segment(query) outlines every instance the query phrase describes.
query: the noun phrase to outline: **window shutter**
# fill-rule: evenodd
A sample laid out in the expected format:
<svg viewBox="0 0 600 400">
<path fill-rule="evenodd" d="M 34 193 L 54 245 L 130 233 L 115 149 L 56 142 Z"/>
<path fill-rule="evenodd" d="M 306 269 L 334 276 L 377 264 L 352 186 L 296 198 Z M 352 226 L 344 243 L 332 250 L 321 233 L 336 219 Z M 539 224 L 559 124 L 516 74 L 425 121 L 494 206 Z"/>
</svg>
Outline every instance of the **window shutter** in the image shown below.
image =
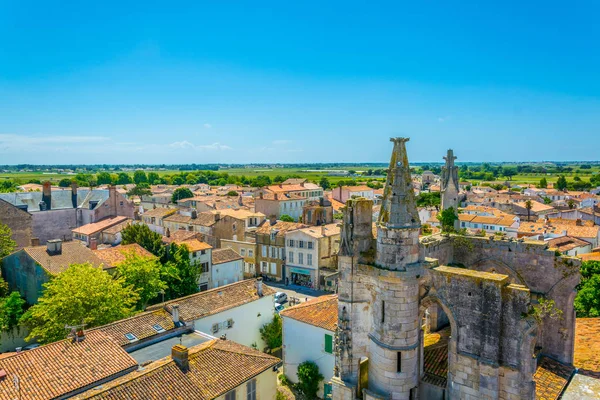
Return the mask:
<svg viewBox="0 0 600 400">
<path fill-rule="evenodd" d="M 333 353 L 333 339 L 332 335 L 325 334 L 325 352 L 331 354 Z"/>
</svg>

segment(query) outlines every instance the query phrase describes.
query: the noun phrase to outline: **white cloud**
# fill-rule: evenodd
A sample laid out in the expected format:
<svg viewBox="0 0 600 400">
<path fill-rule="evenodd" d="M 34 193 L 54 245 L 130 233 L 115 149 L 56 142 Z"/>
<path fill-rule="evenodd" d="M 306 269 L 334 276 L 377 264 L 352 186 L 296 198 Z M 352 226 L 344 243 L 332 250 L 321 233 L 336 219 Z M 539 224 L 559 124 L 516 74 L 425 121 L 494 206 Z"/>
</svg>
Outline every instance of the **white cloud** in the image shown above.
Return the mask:
<svg viewBox="0 0 600 400">
<path fill-rule="evenodd" d="M 212 128 L 212 125 L 208 123 L 205 123 L 203 126 L 205 127 L 203 128 L 210 129 Z"/>
<path fill-rule="evenodd" d="M 212 144 L 206 145 L 196 145 L 188 141 L 184 140 L 185 141 L 180 141 L 172 143 L 168 146 L 175 149 L 183 149 L 206 150 L 214 150 L 218 151 L 227 150 L 231 150 L 232 148 L 230 146 L 224 145 L 218 142 Z"/>
</svg>

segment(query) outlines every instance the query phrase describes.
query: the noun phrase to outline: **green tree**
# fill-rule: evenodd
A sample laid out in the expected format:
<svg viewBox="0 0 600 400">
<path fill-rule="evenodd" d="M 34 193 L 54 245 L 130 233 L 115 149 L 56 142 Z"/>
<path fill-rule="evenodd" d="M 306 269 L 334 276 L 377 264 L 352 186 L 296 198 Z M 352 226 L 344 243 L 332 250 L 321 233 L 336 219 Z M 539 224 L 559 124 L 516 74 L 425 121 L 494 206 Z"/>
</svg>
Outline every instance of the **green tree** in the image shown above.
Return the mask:
<svg viewBox="0 0 600 400">
<path fill-rule="evenodd" d="M 227 194 L 227 196 L 234 197 L 239 196 L 239 193 L 236 191 L 229 191 Z"/>
<path fill-rule="evenodd" d="M 131 178 L 128 174 L 124 172 L 120 172 L 118 175 L 116 184 L 123 185 L 132 183 L 132 179 Z"/>
<path fill-rule="evenodd" d="M 148 183 L 139 183 L 134 187 L 127 192 L 128 197 L 129 196 L 139 196 L 137 197 L 146 196 L 151 196 L 152 194 L 150 187 Z"/>
<path fill-rule="evenodd" d="M 555 185 L 556 189 L 561 190 L 563 190 L 567 188 L 567 181 L 564 175 L 561 175 L 558 179 Z"/>
<path fill-rule="evenodd" d="M 136 170 L 134 173 L 133 179 L 134 183 L 138 184 L 143 183 L 147 183 L 148 181 L 148 179 L 146 173 L 142 170 Z"/>
<path fill-rule="evenodd" d="M 160 183 L 161 180 L 159 175 L 155 172 L 149 172 L 147 177 L 148 179 L 148 183 L 152 185 Z"/>
<path fill-rule="evenodd" d="M 437 214 L 437 218 L 440 222 L 442 227 L 442 232 L 455 232 L 454 224 L 458 217 L 453 207 L 443 210 Z"/>
<path fill-rule="evenodd" d="M 298 366 L 297 374 L 299 382 L 298 386 L 306 398 L 311 399 L 316 399 L 319 388 L 319 384 L 324 378 L 320 372 L 317 364 L 311 361 L 305 361 Z"/>
<path fill-rule="evenodd" d="M 37 303 L 24 314 L 21 321 L 31 330 L 27 340 L 36 339 L 41 343 L 48 343 L 64 339 L 68 333 L 64 325 L 86 324 L 86 329 L 107 324 L 114 321 L 128 317 L 134 314 L 135 306 L 139 298 L 133 287 L 124 285 L 124 281 L 120 278 L 114 279 L 105 271 L 86 262 L 85 264 L 72 264 L 63 272 L 45 284 L 45 290 Z"/>
<path fill-rule="evenodd" d="M 502 176 L 505 176 L 508 180 L 512 180 L 512 177 L 516 175 L 517 175 L 517 169 L 514 167 L 503 167 L 501 172 Z"/>
<path fill-rule="evenodd" d="M 546 204 L 547 205 L 552 203 L 552 201 L 549 197 L 545 197 L 543 198 L 544 204 Z"/>
<path fill-rule="evenodd" d="M 59 180 L 58 186 L 61 187 L 65 188 L 71 186 L 72 180 L 67 178 L 66 178 Z"/>
<path fill-rule="evenodd" d="M 112 182 L 112 178 L 109 172 L 99 172 L 96 176 L 97 183 L 100 185 L 104 185 L 111 184 Z"/>
<path fill-rule="evenodd" d="M 185 181 L 183 177 L 178 175 L 172 178 L 172 184 L 175 185 L 181 185 L 185 183 Z"/>
<path fill-rule="evenodd" d="M 178 200 L 195 197 L 189 188 L 178 188 L 173 192 L 172 197 L 172 202 L 176 204 Z"/>
<path fill-rule="evenodd" d="M 168 248 L 162 261 L 165 267 L 164 279 L 168 288 L 165 291 L 165 298 L 172 299 L 186 296 L 198 292 L 198 282 L 201 272 L 202 274 L 201 266 L 191 261 L 188 248 L 184 245 L 171 244 Z"/>
<path fill-rule="evenodd" d="M 600 317 L 600 261 L 583 261 L 580 270 L 582 278 L 578 288 L 577 294 L 575 298 L 574 305 L 577 317 Z"/>
<path fill-rule="evenodd" d="M 132 251 L 126 254 L 125 260 L 116 266 L 116 278 L 123 278 L 123 283 L 128 286 L 132 285 L 139 297 L 138 304 L 138 309 L 145 309 L 149 301 L 157 296 L 161 291 L 166 289 L 166 284 L 163 280 L 164 274 L 163 267 L 156 257 L 141 256 Z"/>
<path fill-rule="evenodd" d="M 16 248 L 16 242 L 12 238 L 12 232 L 10 228 L 6 225 L 0 222 L 0 259 L 14 252 Z"/>
<path fill-rule="evenodd" d="M 274 177 L 273 182 L 276 183 L 280 183 L 286 180 L 285 179 L 283 176 L 279 175 L 278 175 Z"/>
<path fill-rule="evenodd" d="M 325 190 L 327 190 L 332 187 L 331 186 L 329 179 L 326 177 L 322 177 L 319 182 L 319 186 L 323 188 Z"/>
<path fill-rule="evenodd" d="M 279 220 L 285 222 L 295 222 L 295 220 L 290 216 L 286 214 L 284 214 L 280 216 Z"/>
<path fill-rule="evenodd" d="M 260 334 L 262 339 L 265 343 L 268 349 L 276 349 L 282 346 L 282 322 L 281 318 L 278 314 L 274 314 L 273 319 L 270 323 L 263 325 L 260 329 Z"/>
<path fill-rule="evenodd" d="M 19 324 L 19 321 L 23 314 L 26 303 L 25 299 L 22 299 L 19 292 L 14 291 L 6 297 L 0 299 L 0 331 L 10 331 Z"/>
<path fill-rule="evenodd" d="M 122 243 L 123 245 L 136 243 L 156 256 L 161 258 L 164 254 L 164 248 L 161 235 L 153 231 L 145 224 L 130 224 L 123 229 L 121 233 L 122 237 Z"/>
<path fill-rule="evenodd" d="M 439 206 L 441 203 L 441 196 L 440 192 L 434 192 L 426 193 L 428 192 L 423 192 L 418 195 L 416 199 L 417 205 L 417 206 L 421 207 L 434 206 Z"/>
<path fill-rule="evenodd" d="M 545 177 L 542 177 L 538 185 L 538 188 L 547 188 L 548 184 L 547 185 L 547 181 Z"/>
</svg>

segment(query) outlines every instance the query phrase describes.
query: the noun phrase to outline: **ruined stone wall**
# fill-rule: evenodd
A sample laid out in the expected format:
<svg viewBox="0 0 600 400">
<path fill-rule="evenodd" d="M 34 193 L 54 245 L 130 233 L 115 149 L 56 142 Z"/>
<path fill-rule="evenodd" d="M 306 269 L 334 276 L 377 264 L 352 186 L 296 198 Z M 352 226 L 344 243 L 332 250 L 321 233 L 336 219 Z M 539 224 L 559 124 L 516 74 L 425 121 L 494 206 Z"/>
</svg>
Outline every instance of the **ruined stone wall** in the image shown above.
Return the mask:
<svg viewBox="0 0 600 400">
<path fill-rule="evenodd" d="M 30 214 L 24 211 L 3 200 L 0 200 L 0 223 L 7 225 L 12 230 L 12 238 L 17 244 L 17 249 L 19 249 L 31 245 L 31 240 L 33 236 L 32 231 L 32 218 Z"/>
<path fill-rule="evenodd" d="M 420 239 L 421 247 L 421 251 L 423 254 L 423 258 L 429 258 L 438 260 L 438 265 L 449 265 L 453 262 L 454 250 L 453 242 L 452 238 L 439 235 L 434 236 L 424 237 Z"/>
<path fill-rule="evenodd" d="M 453 262 L 474 270 L 499 273 L 509 275 L 511 282 L 524 285 L 531 291 L 534 304 L 540 296 L 554 301 L 556 307 L 562 311 L 562 318 L 558 320 L 545 321 L 541 337 L 542 352 L 564 363 L 572 364 L 573 360 L 575 325 L 575 321 L 573 304 L 575 295 L 575 288 L 580 282 L 580 259 L 563 256 L 556 256 L 554 252 L 549 250 L 544 242 L 523 242 L 474 237 L 460 238 L 471 243 L 470 247 L 458 249 L 455 245 Z"/>
</svg>

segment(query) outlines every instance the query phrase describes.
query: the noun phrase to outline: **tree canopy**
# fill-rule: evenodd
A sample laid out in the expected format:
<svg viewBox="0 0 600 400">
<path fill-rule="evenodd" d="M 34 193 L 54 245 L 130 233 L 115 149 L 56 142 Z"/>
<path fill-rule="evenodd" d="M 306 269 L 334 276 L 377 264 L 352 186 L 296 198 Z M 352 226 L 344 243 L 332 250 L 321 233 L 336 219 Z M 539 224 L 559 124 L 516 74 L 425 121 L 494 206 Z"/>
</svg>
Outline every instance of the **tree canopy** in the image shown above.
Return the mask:
<svg viewBox="0 0 600 400">
<path fill-rule="evenodd" d="M 123 283 L 127 286 L 133 286 L 139 297 L 138 304 L 138 309 L 143 310 L 151 299 L 157 297 L 161 290 L 165 290 L 168 286 L 163 279 L 167 273 L 156 257 L 141 256 L 132 251 L 126 254 L 126 259 L 117 265 L 116 278 L 123 278 Z"/>
<path fill-rule="evenodd" d="M 178 188 L 173 192 L 172 197 L 172 202 L 176 204 L 178 200 L 195 197 L 189 188 L 181 187 L 183 188 Z"/>
<path fill-rule="evenodd" d="M 442 230 L 444 232 L 452 232 L 455 230 L 454 223 L 458 218 L 455 211 L 453 207 L 443 210 L 437 214 L 437 219 L 440 221 Z"/>
<path fill-rule="evenodd" d="M 574 305 L 577 317 L 600 317 L 600 261 L 583 261 L 580 269 L 582 277 L 574 303 Z"/>
<path fill-rule="evenodd" d="M 274 314 L 273 319 L 270 323 L 263 325 L 260 329 L 260 334 L 262 339 L 266 345 L 268 349 L 274 349 L 278 348 L 282 346 L 282 322 L 281 318 L 278 314 Z"/>
<path fill-rule="evenodd" d="M 152 194 L 150 187 L 148 183 L 139 183 L 134 187 L 127 192 L 128 197 L 129 196 L 139 196 L 137 197 L 146 196 L 151 196 Z"/>
<path fill-rule="evenodd" d="M 14 252 L 16 248 L 16 242 L 12 238 L 12 231 L 7 225 L 0 223 L 0 258 L 4 257 Z"/>
<path fill-rule="evenodd" d="M 198 292 L 198 282 L 201 272 L 201 267 L 190 260 L 189 252 L 187 246 L 181 245 L 171 244 L 168 248 L 163 259 L 165 269 L 164 278 L 167 288 L 165 291 L 165 299 L 172 299 L 186 296 Z"/>
<path fill-rule="evenodd" d="M 282 214 L 279 219 L 280 221 L 287 222 L 295 222 L 295 220 L 290 216 L 286 214 Z"/>
<path fill-rule="evenodd" d="M 135 305 L 140 299 L 133 286 L 126 286 L 122 278 L 113 279 L 107 272 L 88 263 L 83 264 L 72 264 L 63 272 L 44 284 L 45 290 L 37 303 L 28 310 L 21 319 L 24 324 L 30 328 L 30 334 L 26 340 L 36 339 L 41 343 L 48 343 L 66 338 L 68 332 L 64 325 L 76 325 L 84 323 L 86 329 L 102 325 L 134 315 Z"/>
<path fill-rule="evenodd" d="M 154 232 L 145 224 L 130 224 L 123 229 L 121 233 L 122 237 L 122 243 L 123 245 L 136 243 L 153 254 L 158 257 L 162 257 L 164 253 L 164 247 L 162 243 L 162 237 L 159 233 Z"/>
</svg>

